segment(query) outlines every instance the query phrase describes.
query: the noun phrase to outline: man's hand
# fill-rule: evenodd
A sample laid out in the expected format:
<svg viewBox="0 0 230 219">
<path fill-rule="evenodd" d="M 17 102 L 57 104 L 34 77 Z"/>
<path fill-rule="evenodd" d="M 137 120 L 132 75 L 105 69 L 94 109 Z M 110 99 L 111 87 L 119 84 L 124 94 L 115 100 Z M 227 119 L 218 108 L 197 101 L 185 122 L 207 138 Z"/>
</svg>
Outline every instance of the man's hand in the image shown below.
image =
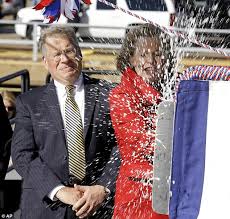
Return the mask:
<svg viewBox="0 0 230 219">
<path fill-rule="evenodd" d="M 73 205 L 81 198 L 83 194 L 82 195 L 81 191 L 77 190 L 76 188 L 68 187 L 64 187 L 60 189 L 56 194 L 56 198 L 57 198 L 62 202 L 68 205 Z"/>
<path fill-rule="evenodd" d="M 94 213 L 95 211 L 101 204 L 104 200 L 106 196 L 106 194 L 103 186 L 97 185 L 93 185 L 95 186 L 76 186 L 75 188 L 82 193 L 83 193 L 83 195 L 73 206 L 72 208 L 75 212 L 76 210 L 76 216 L 80 217 L 78 218 L 83 218 L 88 216 Z"/>
</svg>

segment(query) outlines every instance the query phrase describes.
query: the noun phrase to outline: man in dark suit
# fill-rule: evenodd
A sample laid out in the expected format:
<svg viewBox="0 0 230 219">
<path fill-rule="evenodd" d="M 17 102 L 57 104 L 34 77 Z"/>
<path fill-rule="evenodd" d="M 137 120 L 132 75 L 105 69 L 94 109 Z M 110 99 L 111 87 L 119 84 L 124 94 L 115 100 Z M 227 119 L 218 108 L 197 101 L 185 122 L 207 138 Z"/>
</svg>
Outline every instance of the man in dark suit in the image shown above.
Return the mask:
<svg viewBox="0 0 230 219">
<path fill-rule="evenodd" d="M 82 65 L 82 55 L 75 34 L 72 28 L 54 26 L 44 30 L 41 36 L 41 47 L 45 66 L 50 73 L 54 81 L 47 85 L 28 92 L 18 97 L 16 103 L 16 122 L 12 145 L 12 157 L 15 168 L 23 179 L 23 185 L 21 203 L 21 219 L 46 219 L 78 218 L 84 218 L 90 216 L 94 218 L 112 218 L 112 200 L 119 163 L 115 138 L 111 122 L 107 99 L 110 88 L 109 83 L 95 79 L 91 79 L 81 73 Z"/>
<path fill-rule="evenodd" d="M 9 162 L 10 154 L 10 146 L 12 134 L 12 130 L 10 125 L 3 101 L 1 94 L 0 96 L 0 181 L 4 180 L 7 170 Z"/>
</svg>

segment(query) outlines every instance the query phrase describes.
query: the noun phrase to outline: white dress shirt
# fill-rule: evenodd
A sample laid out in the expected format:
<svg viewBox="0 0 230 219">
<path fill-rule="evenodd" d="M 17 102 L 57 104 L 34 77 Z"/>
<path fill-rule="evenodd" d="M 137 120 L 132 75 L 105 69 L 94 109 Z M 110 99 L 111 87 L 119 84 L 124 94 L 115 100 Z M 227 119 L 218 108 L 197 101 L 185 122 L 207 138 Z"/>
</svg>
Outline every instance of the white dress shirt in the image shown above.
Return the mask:
<svg viewBox="0 0 230 219">
<path fill-rule="evenodd" d="M 81 74 L 78 79 L 75 83 L 74 85 L 75 87 L 74 94 L 74 98 L 77 104 L 80 111 L 82 121 L 83 129 L 84 127 L 84 105 L 85 101 L 84 88 L 83 78 L 82 74 Z M 65 103 L 67 95 L 65 88 L 65 85 L 64 85 L 59 82 L 54 80 L 54 82 L 56 89 L 57 94 L 61 112 L 62 117 L 64 125 L 64 127 L 66 126 L 65 121 Z"/>
<path fill-rule="evenodd" d="M 81 74 L 78 79 L 75 83 L 74 85 L 75 87 L 74 94 L 74 98 L 79 108 L 82 121 L 83 129 L 84 127 L 84 114 L 85 96 L 83 78 L 82 74 Z M 54 79 L 55 88 L 56 86 L 56 91 L 60 107 L 60 109 L 64 126 L 64 128 L 66 127 L 65 118 L 65 103 L 67 95 L 65 88 L 65 85 L 64 85 L 59 82 L 55 80 Z M 49 198 L 54 201 L 55 200 L 56 200 L 55 196 L 58 191 L 65 186 L 61 184 L 60 185 L 54 188 L 48 195 Z"/>
</svg>

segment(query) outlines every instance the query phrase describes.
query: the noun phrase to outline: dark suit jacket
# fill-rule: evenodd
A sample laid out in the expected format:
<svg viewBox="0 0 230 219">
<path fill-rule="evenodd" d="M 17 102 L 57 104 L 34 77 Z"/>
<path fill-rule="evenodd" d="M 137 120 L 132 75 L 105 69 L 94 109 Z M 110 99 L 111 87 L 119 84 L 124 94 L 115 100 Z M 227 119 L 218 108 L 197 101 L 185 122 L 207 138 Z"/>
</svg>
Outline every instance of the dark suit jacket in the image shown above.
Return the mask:
<svg viewBox="0 0 230 219">
<path fill-rule="evenodd" d="M 16 104 L 17 111 L 16 118 L 16 124 L 12 144 L 12 155 L 14 167 L 23 178 L 23 183 L 21 203 L 22 219 L 52 219 L 56 218 L 60 219 L 64 218 L 66 208 L 60 207 L 56 211 L 46 208 L 46 201 L 47 195 L 52 189 L 60 184 L 64 184 L 69 180 L 68 160 L 67 149 L 63 124 L 59 104 L 54 84 L 52 81 L 49 85 L 34 89 L 18 97 Z M 116 153 L 116 143 L 110 117 L 107 98 L 111 86 L 106 82 L 95 79 L 90 79 L 84 76 L 85 96 L 85 113 L 84 130 L 86 157 L 87 164 L 85 185 L 99 184 L 107 187 L 114 193 L 115 181 L 119 164 L 114 163 L 109 161 L 111 153 Z"/>
<path fill-rule="evenodd" d="M 9 162 L 10 154 L 10 146 L 12 134 L 12 132 L 10 124 L 8 120 L 7 112 L 6 112 L 4 104 L 2 98 L 1 94 L 0 96 L 0 181 L 4 180 L 8 166 Z"/>
</svg>

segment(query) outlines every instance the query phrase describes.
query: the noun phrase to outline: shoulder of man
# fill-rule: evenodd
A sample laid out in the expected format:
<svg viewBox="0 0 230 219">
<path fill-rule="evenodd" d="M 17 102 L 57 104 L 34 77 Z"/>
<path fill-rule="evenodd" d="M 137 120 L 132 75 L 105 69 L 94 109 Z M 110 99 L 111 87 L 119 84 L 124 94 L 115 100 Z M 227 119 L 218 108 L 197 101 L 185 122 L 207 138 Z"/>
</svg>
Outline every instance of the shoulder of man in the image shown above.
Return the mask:
<svg viewBox="0 0 230 219">
<path fill-rule="evenodd" d="M 85 81 L 87 83 L 93 84 L 93 85 L 97 86 L 100 90 L 104 90 L 106 93 L 106 91 L 108 92 L 112 89 L 118 84 L 116 83 L 105 80 L 93 78 L 88 76 L 89 75 L 84 75 Z"/>
<path fill-rule="evenodd" d="M 37 102 L 43 94 L 45 90 L 48 86 L 49 85 L 45 85 L 40 87 L 34 88 L 26 92 L 19 95 L 18 97 L 24 101 L 29 102 Z M 55 87 L 54 88 L 55 90 Z"/>
</svg>

